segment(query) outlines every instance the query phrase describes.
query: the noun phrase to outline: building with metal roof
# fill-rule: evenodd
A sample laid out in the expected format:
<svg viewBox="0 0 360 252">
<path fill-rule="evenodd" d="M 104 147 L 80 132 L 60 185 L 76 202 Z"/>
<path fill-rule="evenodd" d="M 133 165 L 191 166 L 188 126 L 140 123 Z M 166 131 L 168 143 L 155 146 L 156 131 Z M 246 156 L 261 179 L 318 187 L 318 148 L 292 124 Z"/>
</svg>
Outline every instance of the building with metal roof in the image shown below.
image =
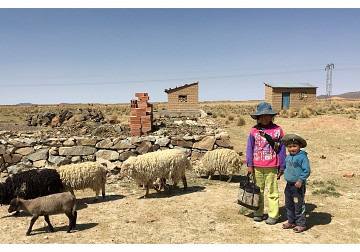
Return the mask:
<svg viewBox="0 0 360 252">
<path fill-rule="evenodd" d="M 264 83 L 265 87 L 265 101 L 271 103 L 273 108 L 278 111 L 285 110 L 293 109 L 298 111 L 303 107 L 307 105 L 311 105 L 315 103 L 316 99 L 316 93 L 317 87 L 312 85 L 308 83 Z"/>
</svg>

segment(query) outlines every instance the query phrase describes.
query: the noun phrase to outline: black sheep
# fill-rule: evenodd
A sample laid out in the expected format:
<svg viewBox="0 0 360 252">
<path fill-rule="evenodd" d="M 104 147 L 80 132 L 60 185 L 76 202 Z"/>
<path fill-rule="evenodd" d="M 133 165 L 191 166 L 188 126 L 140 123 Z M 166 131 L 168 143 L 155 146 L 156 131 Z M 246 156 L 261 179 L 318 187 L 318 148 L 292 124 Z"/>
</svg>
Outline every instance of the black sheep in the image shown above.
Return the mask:
<svg viewBox="0 0 360 252">
<path fill-rule="evenodd" d="M 61 192 L 63 191 L 63 187 L 61 179 L 59 174 L 56 170 L 52 169 L 33 169 L 26 171 L 15 174 L 9 177 L 2 183 L 0 183 L 0 204 L 10 204 L 11 199 L 18 197 L 24 199 L 33 199 L 39 197 Z"/>
</svg>

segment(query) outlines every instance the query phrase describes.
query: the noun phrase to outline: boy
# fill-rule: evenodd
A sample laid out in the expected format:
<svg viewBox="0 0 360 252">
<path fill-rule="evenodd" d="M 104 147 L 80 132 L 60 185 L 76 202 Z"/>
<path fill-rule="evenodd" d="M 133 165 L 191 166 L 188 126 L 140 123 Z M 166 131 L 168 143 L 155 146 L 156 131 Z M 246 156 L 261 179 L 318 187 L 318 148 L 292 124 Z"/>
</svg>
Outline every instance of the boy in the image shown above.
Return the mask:
<svg viewBox="0 0 360 252">
<path fill-rule="evenodd" d="M 292 228 L 296 233 L 303 232 L 306 228 L 305 224 L 306 220 L 305 211 L 305 202 L 304 200 L 306 188 L 306 181 L 310 174 L 310 167 L 307 153 L 300 149 L 307 146 L 307 142 L 301 137 L 295 134 L 285 134 L 281 141 L 287 148 L 289 154 L 286 157 L 286 167 L 284 173 L 284 178 L 287 182 L 284 193 L 285 193 L 285 204 L 288 222 L 282 225 L 283 230 Z"/>
</svg>

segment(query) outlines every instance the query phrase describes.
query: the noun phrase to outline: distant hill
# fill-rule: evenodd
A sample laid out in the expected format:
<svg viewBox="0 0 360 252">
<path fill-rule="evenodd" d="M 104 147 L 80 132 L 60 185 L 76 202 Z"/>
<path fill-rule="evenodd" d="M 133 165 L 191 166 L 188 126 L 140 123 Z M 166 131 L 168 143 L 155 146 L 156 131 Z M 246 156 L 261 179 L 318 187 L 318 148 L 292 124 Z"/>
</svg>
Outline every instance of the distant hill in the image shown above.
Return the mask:
<svg viewBox="0 0 360 252">
<path fill-rule="evenodd" d="M 358 99 L 360 99 L 360 91 L 356 91 L 358 92 L 349 92 L 337 95 L 333 95 L 329 97 L 331 98 L 337 97 L 341 98 Z M 321 95 L 316 97 L 318 98 L 316 99 L 322 99 L 329 98 L 325 95 Z"/>
<path fill-rule="evenodd" d="M 20 104 L 16 104 L 16 106 L 32 106 L 37 104 L 27 103 L 18 103 Z"/>
</svg>

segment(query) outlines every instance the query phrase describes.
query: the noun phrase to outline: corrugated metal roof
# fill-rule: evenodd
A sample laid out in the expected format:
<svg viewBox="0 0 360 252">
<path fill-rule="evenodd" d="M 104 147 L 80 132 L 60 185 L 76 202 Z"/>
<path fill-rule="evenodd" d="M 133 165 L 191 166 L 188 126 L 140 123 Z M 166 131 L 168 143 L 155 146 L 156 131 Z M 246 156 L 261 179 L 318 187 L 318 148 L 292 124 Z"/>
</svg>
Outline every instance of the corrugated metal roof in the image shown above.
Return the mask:
<svg viewBox="0 0 360 252">
<path fill-rule="evenodd" d="M 270 87 L 277 88 L 317 88 L 317 87 L 312 85 L 308 83 L 263 83 L 266 85 Z"/>
<path fill-rule="evenodd" d="M 188 86 L 197 85 L 199 82 L 198 81 L 190 84 L 185 84 L 181 86 L 178 87 L 165 89 L 166 94 L 167 93 L 172 92 L 181 88 L 188 87 Z"/>
</svg>

